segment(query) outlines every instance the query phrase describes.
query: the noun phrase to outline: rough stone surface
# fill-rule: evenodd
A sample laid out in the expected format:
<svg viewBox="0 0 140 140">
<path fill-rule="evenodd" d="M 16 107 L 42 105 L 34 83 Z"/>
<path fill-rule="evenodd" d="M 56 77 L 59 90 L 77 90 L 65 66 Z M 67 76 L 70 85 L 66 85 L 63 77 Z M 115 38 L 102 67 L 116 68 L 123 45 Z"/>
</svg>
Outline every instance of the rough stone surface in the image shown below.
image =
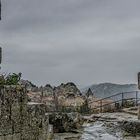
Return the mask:
<svg viewBox="0 0 140 140">
<path fill-rule="evenodd" d="M 124 130 L 132 135 L 136 136 L 139 135 L 140 135 L 140 121 L 134 121 L 136 120 L 132 121 L 134 120 L 130 121 L 125 121 L 121 122 L 121 126 L 123 129 Z"/>
<path fill-rule="evenodd" d="M 28 100 L 27 93 L 25 88 L 20 86 L 7 86 L 5 87 L 1 87 L 0 90 L 0 140 L 45 140 L 47 136 L 48 116 L 45 116 L 45 107 L 42 105 L 44 104 L 29 103 L 28 105 L 27 100 Z"/>
<path fill-rule="evenodd" d="M 55 88 L 54 89 L 55 94 L 58 95 L 62 95 L 69 96 L 76 95 L 74 96 L 79 95 L 81 94 L 81 93 L 79 89 L 78 89 L 74 83 L 68 83 L 66 84 L 62 84 L 59 86 Z"/>
<path fill-rule="evenodd" d="M 83 122 L 83 120 L 81 116 L 79 115 L 81 114 L 75 113 L 51 113 L 53 114 L 49 114 L 49 123 L 53 125 L 54 131 L 54 132 L 59 133 L 57 132 L 61 133 L 66 132 L 71 132 L 75 130 L 80 128 L 82 126 Z"/>
<path fill-rule="evenodd" d="M 53 95 L 54 90 L 52 86 L 48 84 L 46 86 L 42 88 L 43 92 L 43 97 L 49 96 Z"/>
</svg>

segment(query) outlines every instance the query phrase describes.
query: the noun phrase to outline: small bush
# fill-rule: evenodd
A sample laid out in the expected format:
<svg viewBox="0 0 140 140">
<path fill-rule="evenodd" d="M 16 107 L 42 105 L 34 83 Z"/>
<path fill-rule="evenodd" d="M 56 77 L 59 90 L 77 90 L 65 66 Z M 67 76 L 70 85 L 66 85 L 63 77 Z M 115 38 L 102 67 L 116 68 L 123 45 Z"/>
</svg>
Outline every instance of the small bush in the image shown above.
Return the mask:
<svg viewBox="0 0 140 140">
<path fill-rule="evenodd" d="M 20 80 L 21 80 L 21 73 L 15 74 L 17 73 L 13 73 L 11 74 L 5 75 L 1 74 L 0 77 L 0 84 L 1 86 L 8 85 L 18 85 Z"/>
</svg>

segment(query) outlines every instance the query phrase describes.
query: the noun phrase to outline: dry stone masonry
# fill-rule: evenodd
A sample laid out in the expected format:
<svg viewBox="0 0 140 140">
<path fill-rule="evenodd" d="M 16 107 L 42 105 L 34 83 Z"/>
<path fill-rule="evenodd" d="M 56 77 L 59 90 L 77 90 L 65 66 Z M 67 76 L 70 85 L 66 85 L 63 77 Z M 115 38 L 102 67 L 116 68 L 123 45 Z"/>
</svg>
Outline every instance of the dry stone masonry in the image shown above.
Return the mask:
<svg viewBox="0 0 140 140">
<path fill-rule="evenodd" d="M 29 103 L 27 102 L 28 100 L 26 89 L 25 87 L 17 86 L 6 86 L 0 88 L 0 140 L 46 140 L 47 138 L 48 120 L 48 116 L 45 115 L 45 107 L 43 104 L 33 103 Z"/>
</svg>

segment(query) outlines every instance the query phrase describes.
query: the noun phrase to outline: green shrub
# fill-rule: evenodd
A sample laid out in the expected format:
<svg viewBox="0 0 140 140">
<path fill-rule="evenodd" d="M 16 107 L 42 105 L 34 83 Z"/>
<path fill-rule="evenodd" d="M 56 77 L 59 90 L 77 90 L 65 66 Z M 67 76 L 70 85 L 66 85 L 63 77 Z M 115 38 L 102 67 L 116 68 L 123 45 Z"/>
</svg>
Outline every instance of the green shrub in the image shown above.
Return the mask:
<svg viewBox="0 0 140 140">
<path fill-rule="evenodd" d="M 1 87 L 3 85 L 18 85 L 20 80 L 21 80 L 21 73 L 15 74 L 17 73 L 14 73 L 10 74 L 6 75 L 8 76 L 1 74 L 0 77 L 0 83 Z"/>
</svg>

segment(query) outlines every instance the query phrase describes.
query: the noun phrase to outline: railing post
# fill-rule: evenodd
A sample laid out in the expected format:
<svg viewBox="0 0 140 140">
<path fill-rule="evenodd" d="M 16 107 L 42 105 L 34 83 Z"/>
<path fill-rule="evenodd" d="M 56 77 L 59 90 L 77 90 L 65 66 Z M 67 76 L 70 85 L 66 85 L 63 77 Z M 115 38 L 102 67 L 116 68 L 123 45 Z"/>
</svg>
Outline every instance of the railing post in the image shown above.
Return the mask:
<svg viewBox="0 0 140 140">
<path fill-rule="evenodd" d="M 124 105 L 124 93 L 122 93 L 122 109 Z"/>
<path fill-rule="evenodd" d="M 136 91 L 136 106 L 138 106 L 138 91 Z"/>
<path fill-rule="evenodd" d="M 138 103 L 138 120 L 140 120 L 140 100 Z"/>
<path fill-rule="evenodd" d="M 102 100 L 100 100 L 100 111 L 102 114 Z"/>
</svg>

